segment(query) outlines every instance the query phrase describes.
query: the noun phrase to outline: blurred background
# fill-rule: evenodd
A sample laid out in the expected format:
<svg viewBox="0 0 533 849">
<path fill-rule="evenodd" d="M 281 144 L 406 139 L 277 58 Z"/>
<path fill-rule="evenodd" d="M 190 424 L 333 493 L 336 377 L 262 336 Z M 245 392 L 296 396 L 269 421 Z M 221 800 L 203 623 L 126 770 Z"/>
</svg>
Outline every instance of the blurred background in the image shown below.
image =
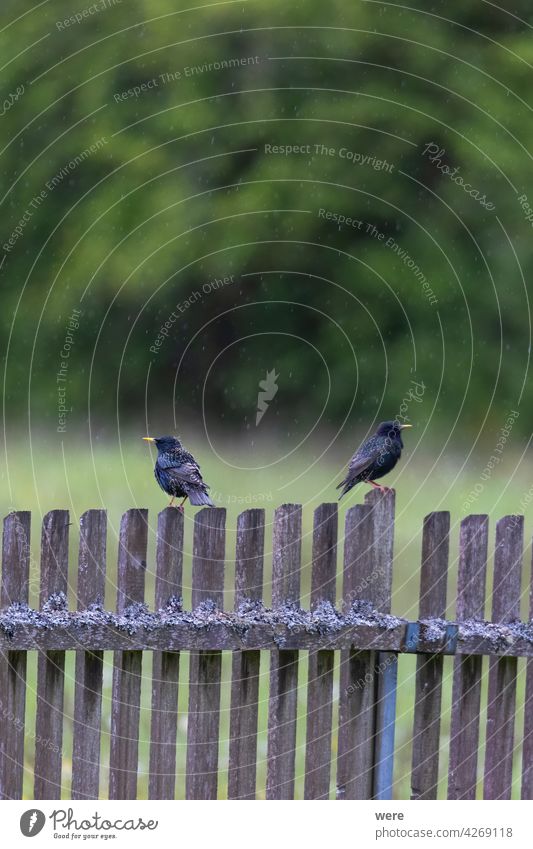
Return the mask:
<svg viewBox="0 0 533 849">
<path fill-rule="evenodd" d="M 286 501 L 303 502 L 308 535 L 315 505 L 336 498 L 335 488 L 353 451 L 381 420 L 399 417 L 413 424 L 401 463 L 385 482 L 397 488 L 398 519 L 393 609 L 396 614 L 416 617 L 422 517 L 430 510 L 449 509 L 452 515 L 451 616 L 458 521 L 469 512 L 526 513 L 526 539 L 532 528 L 530 343 L 529 279 L 533 260 L 532 106 L 533 12 L 525 0 L 505 10 L 483 0 L 409 4 L 338 0 L 220 2 L 207 6 L 144 0 L 53 0 L 28 9 L 4 0 L 0 30 L 2 102 L 0 108 L 2 179 L 0 261 L 3 386 L 2 510 L 33 509 L 34 543 L 42 514 L 55 507 L 69 507 L 73 526 L 89 506 L 109 509 L 111 561 L 121 512 L 134 505 L 150 507 L 151 526 L 166 501 L 152 478 L 153 455 L 140 436 L 177 433 L 199 461 L 217 506 L 228 508 L 229 549 L 237 512 L 251 505 L 271 509 Z M 407 719 L 398 744 L 398 796 L 405 798 L 409 760 Z M 303 605 L 311 544 L 305 536 Z M 400 711 L 412 704 L 407 677 Z M 362 486 L 345 499 L 348 506 L 363 498 Z M 186 521 L 189 550 L 193 513 Z M 78 538 L 72 528 L 73 562 Z"/>
</svg>

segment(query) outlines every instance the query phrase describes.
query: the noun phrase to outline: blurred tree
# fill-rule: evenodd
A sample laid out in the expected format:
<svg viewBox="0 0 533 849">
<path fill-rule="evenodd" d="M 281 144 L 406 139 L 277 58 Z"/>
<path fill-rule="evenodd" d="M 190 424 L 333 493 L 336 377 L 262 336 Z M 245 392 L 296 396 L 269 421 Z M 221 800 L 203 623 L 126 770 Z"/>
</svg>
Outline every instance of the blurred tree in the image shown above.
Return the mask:
<svg viewBox="0 0 533 849">
<path fill-rule="evenodd" d="M 68 406 L 98 418 L 115 411 L 125 416 L 145 405 L 199 414 L 202 404 L 220 424 L 247 427 L 254 416 L 258 382 L 269 368 L 280 372 L 280 408 L 273 426 L 308 430 L 298 419 L 305 404 L 313 421 L 327 401 L 323 422 L 333 428 L 354 408 L 357 419 L 394 414 L 415 376 L 428 386 L 425 418 L 437 402 L 438 420 L 451 425 L 460 415 L 463 426 L 475 434 L 487 415 L 498 422 L 512 406 L 533 413 L 533 398 L 523 393 L 529 360 L 528 280 L 533 248 L 525 203 L 532 203 L 530 78 L 533 58 L 530 3 L 516 2 L 512 13 L 483 2 L 440 2 L 411 6 L 369 2 L 225 2 L 191 11 L 167 0 L 93 3 L 74 11 L 71 0 L 57 0 L 21 14 L 15 2 L 4 3 L 2 151 L 2 330 L 8 350 L 5 399 L 15 415 L 28 406 L 34 417 L 55 427 L 58 370 L 69 316 L 74 308 L 82 310 L 68 365 Z M 515 426 L 529 432 L 527 414 Z"/>
</svg>

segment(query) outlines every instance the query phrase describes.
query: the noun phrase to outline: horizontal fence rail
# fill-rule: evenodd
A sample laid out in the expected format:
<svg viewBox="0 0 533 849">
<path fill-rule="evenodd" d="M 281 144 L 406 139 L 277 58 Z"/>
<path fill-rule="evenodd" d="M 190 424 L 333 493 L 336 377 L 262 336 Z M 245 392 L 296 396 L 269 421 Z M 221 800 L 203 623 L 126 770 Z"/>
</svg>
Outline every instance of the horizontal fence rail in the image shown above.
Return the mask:
<svg viewBox="0 0 533 849">
<path fill-rule="evenodd" d="M 168 507 L 157 517 L 155 567 L 148 563 L 149 511 L 133 509 L 123 515 L 119 532 L 115 611 L 104 608 L 108 572 L 106 510 L 90 510 L 81 517 L 77 571 L 69 563 L 69 512 L 55 509 L 42 519 L 39 606 L 30 607 L 31 519 L 29 512 L 12 513 L 4 519 L 0 606 L 0 797 L 19 799 L 32 791 L 35 798 L 99 798 L 106 775 L 110 799 L 138 798 L 142 693 L 148 676 L 151 684 L 147 795 L 151 798 L 294 798 L 299 779 L 304 799 L 393 798 L 398 665 L 402 655 L 417 655 L 413 692 L 411 798 L 437 798 L 442 747 L 449 746 L 448 798 L 510 798 L 516 785 L 519 757 L 515 716 L 518 706 L 519 657 L 528 658 L 521 768 L 521 798 L 533 798 L 533 623 L 520 620 L 524 528 L 522 516 L 505 516 L 496 526 L 493 575 L 488 576 L 489 540 L 487 516 L 468 516 L 460 526 L 455 620 L 446 620 L 451 516 L 445 511 L 428 514 L 423 525 L 418 620 L 406 619 L 391 614 L 395 493 L 371 491 L 363 503 L 346 510 L 343 532 L 339 532 L 337 504 L 321 504 L 313 515 L 309 609 L 302 609 L 302 506 L 282 504 L 267 522 L 264 509 L 247 510 L 237 518 L 235 558 L 227 556 L 225 509 L 207 508 L 195 513 L 192 543 L 188 542 L 183 513 Z M 229 753 L 219 761 L 224 692 L 223 652 L 233 652 L 228 690 Z M 445 657 L 453 657 L 453 686 L 449 743 L 441 731 Z M 28 652 L 37 653 L 36 708 L 26 706 Z M 182 779 L 178 770 L 178 725 L 186 717 L 186 757 Z M 224 609 L 225 572 L 230 563 L 235 572 L 233 609 Z M 71 778 L 67 776 L 63 738 L 65 720 L 72 729 Z M 265 783 L 258 786 L 260 733 L 267 738 Z M 302 776 L 297 776 L 298 727 L 306 729 Z M 151 612 L 145 600 L 148 572 L 155 575 L 155 605 Z M 106 695 L 106 652 L 113 652 L 111 695 Z M 492 583 L 491 621 L 484 620 L 487 577 Z M 481 720 L 486 716 L 486 748 L 483 766 L 480 762 Z M 183 608 L 182 587 L 192 587 L 192 609 Z M 65 672 L 70 651 L 75 653 L 72 688 Z M 484 672 L 489 676 L 486 712 L 481 702 Z M 269 681 L 266 711 L 260 707 L 263 680 Z M 104 734 L 108 736 L 108 761 L 101 762 Z M 192 573 L 185 575 L 187 551 L 192 551 Z M 272 602 L 266 605 L 263 589 L 272 584 Z M 67 596 L 76 584 L 76 603 L 69 608 Z M 303 659 L 308 680 L 301 680 Z M 35 740 L 32 758 L 28 739 Z M 72 700 L 72 718 L 65 709 Z"/>
</svg>

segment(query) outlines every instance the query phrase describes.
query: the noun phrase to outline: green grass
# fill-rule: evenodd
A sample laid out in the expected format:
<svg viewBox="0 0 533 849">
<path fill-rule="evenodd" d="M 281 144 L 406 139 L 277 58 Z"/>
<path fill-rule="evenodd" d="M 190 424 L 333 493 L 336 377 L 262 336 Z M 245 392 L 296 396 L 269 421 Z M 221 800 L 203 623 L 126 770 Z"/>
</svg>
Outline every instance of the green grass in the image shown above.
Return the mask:
<svg viewBox="0 0 533 849">
<path fill-rule="evenodd" d="M 114 608 L 116 545 L 121 513 L 130 506 L 148 507 L 150 523 L 146 600 L 152 605 L 156 515 L 167 502 L 152 477 L 153 456 L 136 435 L 122 439 L 122 444 L 99 442 L 91 448 L 80 441 L 61 442 L 40 440 L 29 449 L 11 440 L 0 497 L 4 515 L 12 509 L 31 509 L 33 514 L 30 600 L 35 604 L 38 587 L 39 519 L 51 508 L 68 508 L 72 514 L 69 600 L 74 604 L 76 582 L 77 524 L 83 511 L 92 507 L 106 507 L 109 519 L 107 607 Z M 491 540 L 497 518 L 507 513 L 523 512 L 520 506 L 532 486 L 529 470 L 521 455 L 508 452 L 468 509 L 464 506 L 469 494 L 479 482 L 491 450 L 470 459 L 463 469 L 463 457 L 446 455 L 436 464 L 431 456 L 411 450 L 386 482 L 397 488 L 397 515 L 392 613 L 409 618 L 417 618 L 422 519 L 431 510 L 450 509 L 452 523 L 449 592 L 449 617 L 454 616 L 458 525 L 467 512 L 488 512 L 491 517 Z M 270 520 L 275 506 L 288 501 L 304 504 L 304 527 L 302 581 L 302 605 L 307 607 L 309 599 L 312 514 L 319 502 L 336 499 L 335 485 L 352 446 L 339 446 L 321 458 L 311 447 L 269 466 L 268 459 L 282 456 L 278 442 L 251 453 L 247 445 L 241 465 L 253 463 L 264 468 L 235 469 L 238 445 L 215 445 L 219 457 L 191 434 L 184 441 L 200 460 L 205 479 L 211 484 L 216 504 L 227 509 L 227 565 L 225 605 L 231 608 L 236 516 L 249 506 L 264 506 Z M 408 799 L 415 658 L 401 657 L 398 693 L 395 772 L 395 797 Z M 146 798 L 149 743 L 150 655 L 145 656 L 140 735 L 139 795 Z M 177 796 L 183 798 L 186 743 L 187 655 L 182 656 L 179 702 Z M 69 794 L 73 703 L 73 656 L 67 658 L 63 790 Z M 33 731 L 35 696 L 35 658 L 29 662 L 25 796 L 32 798 Z M 264 656 L 261 686 L 258 788 L 262 796 L 266 770 L 266 724 L 268 689 L 268 653 Z M 102 748 L 102 793 L 107 793 L 112 656 L 106 653 Z M 301 655 L 297 766 L 297 796 L 302 797 L 305 735 L 306 657 Z M 443 698 L 442 744 L 440 796 L 446 794 L 446 761 L 451 695 L 452 659 L 446 659 Z M 230 656 L 224 657 L 220 755 L 222 766 L 228 762 Z M 184 581 L 184 603 L 190 604 L 190 558 L 194 509 L 186 509 Z M 342 522 L 347 507 L 363 500 L 366 487 L 360 486 L 340 503 L 340 564 L 342 551 Z M 267 528 L 265 567 L 265 601 L 270 600 L 271 546 Z M 519 743 L 522 732 L 522 712 L 517 715 L 517 759 L 514 796 L 519 795 Z M 528 551 L 524 559 L 523 616 L 527 616 Z M 532 527 L 533 510 L 526 506 L 526 541 L 528 550 Z M 523 698 L 523 666 L 520 662 L 519 701 Z M 226 776 L 221 771 L 220 794 L 226 794 Z M 480 719 L 484 737 L 485 714 Z M 338 668 L 334 684 L 338 693 Z"/>
</svg>

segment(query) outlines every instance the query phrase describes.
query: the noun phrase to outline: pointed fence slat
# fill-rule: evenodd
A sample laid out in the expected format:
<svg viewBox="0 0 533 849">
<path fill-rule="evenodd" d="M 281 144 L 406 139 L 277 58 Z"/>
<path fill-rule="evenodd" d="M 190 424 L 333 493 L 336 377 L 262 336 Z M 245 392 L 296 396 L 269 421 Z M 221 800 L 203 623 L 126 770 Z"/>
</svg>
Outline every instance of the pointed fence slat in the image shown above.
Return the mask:
<svg viewBox="0 0 533 849">
<path fill-rule="evenodd" d="M 260 655 L 259 651 L 234 652 L 232 660 L 232 673 L 228 789 L 228 798 L 233 799 L 254 799 L 256 790 L 256 774 Z M 248 600 L 262 601 L 265 513 L 264 509 L 250 509 L 238 516 L 235 571 L 235 609 Z"/>
<path fill-rule="evenodd" d="M 113 670 L 109 792 L 109 799 L 135 799 L 137 791 L 138 747 L 142 669 L 142 651 L 123 651 L 115 653 Z M 123 515 L 120 528 L 117 581 L 117 611 L 122 614 L 130 606 L 144 601 L 148 520 L 148 511 L 144 509 L 131 509 Z"/>
<path fill-rule="evenodd" d="M 354 648 L 340 652 L 340 677 L 336 795 L 339 800 L 371 799 L 372 795 L 375 718 L 375 677 L 376 651 L 359 651 Z M 357 505 L 347 511 L 345 521 L 343 587 L 343 611 L 347 612 L 356 599 L 370 600 L 376 578 L 373 563 L 374 525 L 371 506 Z"/>
<path fill-rule="evenodd" d="M 6 650 L 0 658 L 0 799 L 22 799 L 23 787 L 25 723 L 26 680 L 27 655 L 25 651 L 16 651 Z M 2 551 L 2 577 L 0 597 L 0 604 L 3 609 L 17 602 L 28 603 L 28 593 L 30 557 L 30 512 L 12 512 L 4 519 Z"/>
<path fill-rule="evenodd" d="M 482 656 L 467 656 L 455 658 L 453 680 L 448 791 L 448 798 L 454 800 L 470 800 L 476 798 L 482 667 Z M 471 515 L 462 520 L 460 532 L 456 614 L 457 621 L 463 621 L 473 619 L 480 620 L 484 619 L 488 539 L 488 515 Z"/>
<path fill-rule="evenodd" d="M 174 799 L 175 788 L 177 723 L 177 711 L 180 657 L 179 652 L 154 652 L 152 670 L 151 728 L 149 792 L 149 799 Z M 178 599 L 182 592 L 182 575 L 184 518 L 183 513 L 171 506 L 159 513 L 157 537 L 156 564 L 155 610 L 163 609 L 171 599 Z"/>
<path fill-rule="evenodd" d="M 375 731 L 373 789 L 373 798 L 383 800 L 392 800 L 397 685 L 398 669 L 398 655 L 390 652 L 379 652 L 377 658 Z M 390 613 L 392 596 L 394 531 L 395 511 L 395 493 L 392 489 L 384 492 L 374 489 L 365 496 L 365 503 L 371 506 L 374 526 L 373 558 L 378 579 L 373 582 L 371 599 L 379 612 Z"/>
<path fill-rule="evenodd" d="M 103 669 L 103 651 L 81 651 L 76 654 L 75 677 L 75 693 L 71 799 L 99 799 L 100 741 Z M 78 568 L 77 610 L 85 610 L 93 603 L 103 604 L 105 593 L 107 516 L 105 510 L 89 510 L 80 517 L 80 538 Z"/>
<path fill-rule="evenodd" d="M 64 675 L 65 653 L 61 651 L 39 652 L 38 662 L 34 782 L 34 799 L 61 799 Z M 42 526 L 41 555 L 40 608 L 46 604 L 61 605 L 61 599 L 66 597 L 68 586 L 68 560 L 69 514 L 67 510 L 53 510 L 44 517 Z"/>
<path fill-rule="evenodd" d="M 298 685 L 298 650 L 279 650 L 271 653 L 267 763 L 266 799 L 292 799 L 294 795 L 295 761 Z M 301 538 L 302 530 L 302 507 L 296 504 L 285 504 L 276 509 L 274 519 L 273 544 L 272 608 L 278 608 L 287 603 L 298 604 L 300 599 Z"/>
<path fill-rule="evenodd" d="M 514 730 L 516 703 L 517 657 L 490 658 L 487 716 L 484 792 L 484 799 L 510 799 L 512 790 Z M 492 621 L 505 623 L 518 619 L 520 614 L 521 583 L 523 550 L 523 516 L 510 516 L 503 517 L 497 524 L 492 599 Z"/>
<path fill-rule="evenodd" d="M 220 713 L 221 651 L 197 651 L 190 654 L 189 708 L 187 743 L 186 799 L 216 799 L 218 787 L 218 756 Z M 214 602 L 219 609 L 223 609 L 224 590 L 225 525 L 226 511 L 220 508 L 205 508 L 196 514 L 194 529 L 192 586 L 192 604 L 194 609 L 204 602 Z"/>
<path fill-rule="evenodd" d="M 526 665 L 526 685 L 524 709 L 523 741 L 522 754 L 522 775 L 521 798 L 524 800 L 533 800 L 533 658 L 528 658 Z M 533 544 L 532 551 L 529 592 L 529 615 L 530 621 L 533 621 Z"/>
<path fill-rule="evenodd" d="M 439 747 L 443 665 L 443 655 L 418 655 L 417 662 L 413 738 L 411 789 L 411 799 L 437 799 Z M 434 512 L 425 517 L 423 530 L 419 617 L 421 621 L 432 617 L 445 619 L 449 549 L 450 514 L 446 512 Z"/>
<path fill-rule="evenodd" d="M 27 650 L 38 653 L 34 797 L 52 799 L 61 795 L 64 668 L 65 650 L 76 650 L 71 797 L 75 799 L 99 798 L 103 651 L 114 651 L 109 794 L 112 799 L 136 799 L 143 650 L 154 651 L 153 662 L 149 798 L 175 797 L 177 706 L 180 650 L 190 651 L 186 794 L 191 799 L 217 799 L 222 650 L 233 650 L 228 787 L 229 798 L 256 798 L 260 650 L 271 652 L 266 795 L 270 800 L 294 798 L 299 650 L 310 651 L 309 664 L 304 797 L 329 799 L 330 778 L 334 651 L 341 652 L 336 778 L 338 799 L 390 798 L 392 792 L 397 662 L 402 651 L 418 653 L 414 715 L 412 797 L 434 799 L 437 793 L 443 656 L 455 652 L 448 794 L 450 799 L 474 799 L 478 782 L 479 733 L 483 655 L 490 657 L 484 787 L 486 799 L 511 798 L 518 657 L 532 658 L 531 625 L 519 621 L 524 518 L 508 515 L 497 524 L 491 624 L 484 622 L 488 528 L 487 516 L 468 516 L 461 524 L 455 623 L 445 623 L 449 514 L 433 513 L 424 520 L 419 622 L 381 617 L 390 611 L 393 552 L 394 494 L 373 492 L 346 513 L 342 611 L 361 618 L 342 622 L 327 606 L 335 600 L 337 505 L 325 503 L 315 510 L 310 611 L 304 615 L 299 611 L 302 522 L 301 506 L 288 504 L 276 509 L 274 521 L 272 588 L 273 615 L 262 610 L 265 511 L 249 510 L 240 515 L 237 527 L 235 613 L 223 613 L 225 537 L 225 510 L 207 509 L 195 515 L 192 580 L 194 616 L 182 611 L 173 596 L 180 596 L 182 579 L 183 515 L 172 509 L 163 510 L 158 519 L 156 613 L 146 614 L 144 602 L 148 516 L 146 510 L 132 510 L 123 515 L 120 532 L 117 587 L 118 618 L 101 612 L 106 572 L 106 515 L 104 510 L 89 510 L 80 520 L 77 611 L 67 612 L 69 512 L 53 511 L 44 517 L 41 544 L 40 613 L 27 609 L 30 564 L 30 514 L 11 514 L 4 520 L 0 625 L 0 798 L 15 799 L 23 796 Z M 533 798 L 533 668 L 527 661 L 521 798 Z M 529 609 L 533 615 L 533 584 Z"/>
<path fill-rule="evenodd" d="M 309 799 L 329 799 L 330 783 L 333 683 L 334 661 L 334 651 L 327 649 L 309 653 L 305 775 L 304 798 Z M 311 588 L 311 607 L 312 611 L 324 601 L 334 605 L 336 598 L 337 543 L 338 527 L 338 509 L 336 503 L 327 503 L 319 506 L 314 513 L 314 519 Z"/>
</svg>

